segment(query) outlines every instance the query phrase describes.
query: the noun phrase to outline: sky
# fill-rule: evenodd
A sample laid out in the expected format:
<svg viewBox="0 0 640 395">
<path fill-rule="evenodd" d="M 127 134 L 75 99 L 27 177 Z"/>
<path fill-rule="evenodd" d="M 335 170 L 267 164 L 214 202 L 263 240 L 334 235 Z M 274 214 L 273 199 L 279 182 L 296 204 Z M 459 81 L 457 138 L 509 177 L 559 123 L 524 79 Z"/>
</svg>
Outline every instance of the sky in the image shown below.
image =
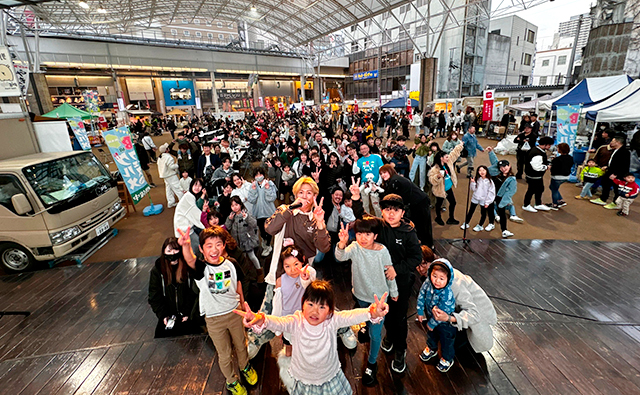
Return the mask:
<svg viewBox="0 0 640 395">
<path fill-rule="evenodd" d="M 544 50 L 552 44 L 553 36 L 557 31 L 560 22 L 568 21 L 571 16 L 588 13 L 592 4 L 595 4 L 596 0 L 557 0 L 545 3 L 524 11 L 518 12 L 516 15 L 532 23 L 538 27 L 537 51 Z M 493 0 L 494 3 L 499 0 Z"/>
</svg>

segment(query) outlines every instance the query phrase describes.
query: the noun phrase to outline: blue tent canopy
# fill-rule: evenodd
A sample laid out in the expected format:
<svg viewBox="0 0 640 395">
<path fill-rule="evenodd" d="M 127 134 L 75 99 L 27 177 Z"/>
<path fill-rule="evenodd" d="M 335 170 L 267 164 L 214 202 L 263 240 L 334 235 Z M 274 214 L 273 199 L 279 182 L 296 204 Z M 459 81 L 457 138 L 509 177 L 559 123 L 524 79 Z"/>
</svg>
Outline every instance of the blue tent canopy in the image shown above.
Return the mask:
<svg viewBox="0 0 640 395">
<path fill-rule="evenodd" d="M 406 108 L 406 99 L 402 98 L 396 98 L 382 105 L 382 108 Z M 410 99 L 411 101 L 411 107 L 414 108 L 419 106 L 419 102 L 418 101 L 414 99 Z"/>
<path fill-rule="evenodd" d="M 588 78 L 584 79 L 569 91 L 560 97 L 552 103 L 554 108 L 558 106 L 569 105 L 575 105 L 582 104 L 585 108 L 606 99 L 622 89 L 634 80 L 626 74 L 617 76 L 594 78 Z"/>
</svg>

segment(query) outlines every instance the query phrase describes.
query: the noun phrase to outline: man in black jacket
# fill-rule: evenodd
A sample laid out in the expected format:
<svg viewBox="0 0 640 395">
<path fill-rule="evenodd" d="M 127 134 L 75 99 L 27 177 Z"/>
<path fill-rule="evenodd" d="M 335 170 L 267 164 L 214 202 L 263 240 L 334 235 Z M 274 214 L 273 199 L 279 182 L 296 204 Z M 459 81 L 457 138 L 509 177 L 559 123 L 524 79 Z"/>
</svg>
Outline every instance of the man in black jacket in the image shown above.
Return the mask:
<svg viewBox="0 0 640 395">
<path fill-rule="evenodd" d="M 629 173 L 630 163 L 630 153 L 625 146 L 625 137 L 622 135 L 615 135 L 609 144 L 613 151 L 606 167 L 604 176 L 601 178 L 602 182 L 602 193 L 600 198 L 591 200 L 592 203 L 602 205 L 608 209 L 617 209 L 617 205 L 614 203 L 618 196 L 618 190 L 617 186 L 610 178 L 611 175 L 615 175 L 618 179 L 622 180 L 625 175 Z M 614 190 L 614 195 L 613 202 L 606 204 L 612 187 Z"/>
<path fill-rule="evenodd" d="M 381 225 L 377 240 L 389 250 L 393 266 L 387 267 L 385 272 L 388 279 L 395 279 L 399 290 L 398 301 L 388 300 L 389 312 L 385 319 L 386 336 L 382 342 L 381 348 L 386 352 L 390 352 L 395 349 L 395 356 L 391 366 L 392 370 L 397 373 L 403 373 L 406 368 L 406 355 L 408 326 L 407 321 L 407 311 L 412 288 L 415 278 L 415 270 L 422 260 L 422 252 L 416 231 L 412 223 L 404 219 L 404 203 L 401 196 L 393 194 L 389 194 L 380 202 L 383 218 L 379 220 Z M 355 180 L 350 188 L 352 194 L 353 208 L 356 218 L 362 218 L 365 213 L 360 198 L 360 192 Z"/>
<path fill-rule="evenodd" d="M 514 140 L 517 145 L 516 155 L 517 161 L 517 168 L 516 179 L 521 179 L 523 174 L 528 155 L 531 149 L 535 147 L 536 142 L 538 138 L 537 134 L 533 133 L 531 124 L 525 124 L 523 132 L 518 135 Z"/>
</svg>

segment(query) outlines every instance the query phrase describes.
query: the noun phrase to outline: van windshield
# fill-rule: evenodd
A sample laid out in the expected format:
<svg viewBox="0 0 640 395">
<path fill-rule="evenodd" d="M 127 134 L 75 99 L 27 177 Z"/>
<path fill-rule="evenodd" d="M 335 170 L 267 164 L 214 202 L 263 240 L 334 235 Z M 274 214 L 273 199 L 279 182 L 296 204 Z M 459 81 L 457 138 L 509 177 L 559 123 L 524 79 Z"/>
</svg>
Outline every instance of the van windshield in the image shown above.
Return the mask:
<svg viewBox="0 0 640 395">
<path fill-rule="evenodd" d="M 112 178 L 106 168 L 90 153 L 84 153 L 78 155 L 62 158 L 25 167 L 23 173 L 46 208 L 66 202 L 70 202 L 82 197 L 87 201 L 107 191 L 112 185 Z"/>
</svg>

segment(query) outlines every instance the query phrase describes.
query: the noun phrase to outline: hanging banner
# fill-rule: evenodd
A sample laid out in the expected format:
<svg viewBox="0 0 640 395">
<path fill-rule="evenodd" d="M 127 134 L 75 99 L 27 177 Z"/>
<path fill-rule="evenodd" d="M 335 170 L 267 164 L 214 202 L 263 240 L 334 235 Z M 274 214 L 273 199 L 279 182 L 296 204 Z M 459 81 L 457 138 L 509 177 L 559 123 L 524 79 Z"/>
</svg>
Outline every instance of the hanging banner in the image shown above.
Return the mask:
<svg viewBox="0 0 640 395">
<path fill-rule="evenodd" d="M 356 97 L 354 95 L 354 113 L 358 113 L 359 109 L 358 108 L 358 102 Z"/>
<path fill-rule="evenodd" d="M 495 122 L 500 122 L 504 113 L 504 102 L 500 101 L 495 101 L 493 107 L 493 114 L 492 121 Z"/>
<path fill-rule="evenodd" d="M 127 125 L 119 128 L 106 131 L 102 133 L 106 143 L 116 163 L 118 169 L 128 189 L 135 205 L 150 191 L 150 187 L 147 183 L 134 147 L 132 143 L 132 139 Z"/>
<path fill-rule="evenodd" d="M 6 47 L 0 45 L 0 97 L 19 96 L 21 95 L 21 90 L 17 78 L 14 66 L 10 55 Z"/>
<path fill-rule="evenodd" d="M 90 150 L 91 147 L 85 126 L 80 117 L 75 117 L 67 119 L 67 120 L 78 142 L 83 150 Z"/>
<path fill-rule="evenodd" d="M 86 111 L 87 111 L 93 114 L 95 113 L 99 113 L 100 112 L 98 100 L 98 95 L 99 95 L 97 91 L 89 90 L 84 90 L 83 95 L 86 107 Z"/>
<path fill-rule="evenodd" d="M 270 111 L 271 106 L 270 108 L 270 100 L 267 96 L 267 98 L 265 98 L 265 105 L 268 111 L 269 109 Z"/>
<path fill-rule="evenodd" d="M 483 93 L 483 118 L 482 116 L 483 121 L 491 121 L 493 117 L 493 110 L 495 90 L 484 90 Z"/>
<path fill-rule="evenodd" d="M 557 132 L 556 136 L 557 144 L 562 143 L 567 143 L 570 147 L 572 153 L 577 134 L 579 117 L 581 109 L 581 105 L 566 105 L 566 106 L 557 106 Z"/>
</svg>

